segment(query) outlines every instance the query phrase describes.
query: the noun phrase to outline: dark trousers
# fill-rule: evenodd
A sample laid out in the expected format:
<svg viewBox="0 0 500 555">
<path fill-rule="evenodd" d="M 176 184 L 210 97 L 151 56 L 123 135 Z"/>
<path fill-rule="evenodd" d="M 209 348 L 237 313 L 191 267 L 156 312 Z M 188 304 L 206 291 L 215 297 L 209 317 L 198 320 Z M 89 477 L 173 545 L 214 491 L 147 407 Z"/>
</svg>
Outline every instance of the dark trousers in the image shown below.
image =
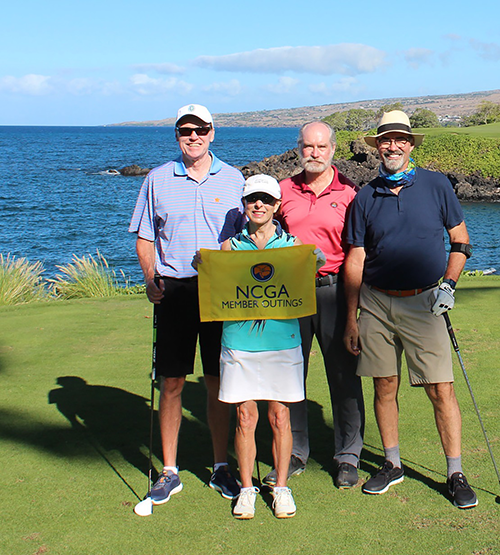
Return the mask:
<svg viewBox="0 0 500 555">
<path fill-rule="evenodd" d="M 316 335 L 323 357 L 330 393 L 334 425 L 334 458 L 338 463 L 346 462 L 357 466 L 362 448 L 365 418 L 361 380 L 356 374 L 357 358 L 346 351 L 343 342 L 343 336 L 346 318 L 346 305 L 343 284 L 340 280 L 338 283 L 317 288 L 317 314 L 299 320 L 301 333 L 305 375 L 307 377 L 309 356 L 314 335 Z M 307 401 L 290 404 L 291 421 L 293 437 L 293 453 L 305 463 L 310 454 L 307 415 Z"/>
</svg>

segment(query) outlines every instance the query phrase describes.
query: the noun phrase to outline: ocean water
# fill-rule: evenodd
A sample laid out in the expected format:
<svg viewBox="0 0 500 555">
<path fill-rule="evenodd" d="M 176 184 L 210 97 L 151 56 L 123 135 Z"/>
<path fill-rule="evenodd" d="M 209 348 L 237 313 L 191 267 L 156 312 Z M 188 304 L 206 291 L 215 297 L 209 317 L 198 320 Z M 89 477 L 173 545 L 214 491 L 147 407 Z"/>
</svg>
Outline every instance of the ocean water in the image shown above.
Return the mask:
<svg viewBox="0 0 500 555">
<path fill-rule="evenodd" d="M 71 262 L 73 254 L 80 256 L 101 252 L 115 270 L 122 270 L 133 283 L 142 281 L 142 276 L 135 254 L 135 235 L 126 232 L 142 179 L 109 174 L 109 170 L 135 164 L 145 167 L 154 167 L 177 156 L 178 149 L 172 128 L 70 127 L 0 127 L 0 252 L 26 258 L 31 262 L 42 261 L 47 278 L 57 274 L 57 266 Z M 240 165 L 288 150 L 296 145 L 297 128 L 218 128 L 212 150 L 223 160 L 234 165 Z M 475 254 L 466 264 L 467 270 L 496 268 L 500 274 L 500 204 L 483 204 L 465 203 L 463 207 Z"/>
</svg>

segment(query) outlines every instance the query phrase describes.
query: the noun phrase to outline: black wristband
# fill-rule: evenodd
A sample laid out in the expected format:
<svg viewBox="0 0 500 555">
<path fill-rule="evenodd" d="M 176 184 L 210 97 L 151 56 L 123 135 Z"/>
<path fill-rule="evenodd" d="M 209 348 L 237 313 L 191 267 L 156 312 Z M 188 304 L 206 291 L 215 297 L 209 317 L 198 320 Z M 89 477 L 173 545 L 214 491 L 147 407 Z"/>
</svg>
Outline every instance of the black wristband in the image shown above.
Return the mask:
<svg viewBox="0 0 500 555">
<path fill-rule="evenodd" d="M 450 285 L 453 290 L 457 289 L 456 288 L 456 282 L 453 280 L 449 278 L 445 278 L 447 279 L 443 279 L 443 283 L 446 283 Z"/>
<path fill-rule="evenodd" d="M 471 257 L 472 253 L 472 248 L 470 244 L 462 243 L 452 243 L 450 252 L 459 252 L 465 255 L 468 260 Z"/>
</svg>

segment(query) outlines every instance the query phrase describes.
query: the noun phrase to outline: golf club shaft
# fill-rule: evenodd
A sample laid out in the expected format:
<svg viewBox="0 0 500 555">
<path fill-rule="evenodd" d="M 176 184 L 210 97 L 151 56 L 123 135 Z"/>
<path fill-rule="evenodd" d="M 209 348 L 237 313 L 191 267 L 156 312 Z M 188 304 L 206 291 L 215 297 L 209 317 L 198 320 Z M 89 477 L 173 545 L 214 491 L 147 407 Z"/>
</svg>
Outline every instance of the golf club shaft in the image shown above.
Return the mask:
<svg viewBox="0 0 500 555">
<path fill-rule="evenodd" d="M 257 438 L 256 439 L 256 455 L 255 459 L 256 465 L 257 475 L 258 487 L 261 488 L 262 486 L 260 470 L 259 457 L 258 453 Z"/>
<path fill-rule="evenodd" d="M 156 370 L 156 349 L 157 337 L 158 313 L 159 305 L 155 304 L 153 306 L 153 330 L 152 353 L 151 387 L 150 403 L 151 401 L 150 410 L 150 426 L 149 449 L 148 476 L 148 497 L 152 496 L 151 495 L 152 471 L 153 432 L 154 422 L 154 402 L 155 392 Z M 157 287 L 159 284 L 160 276 L 156 274 L 154 279 Z"/>
<path fill-rule="evenodd" d="M 448 313 L 444 311 L 443 316 L 445 320 L 449 336 L 454 349 L 457 354 L 458 359 L 466 382 L 476 411 L 490 455 L 496 474 L 499 483 L 500 485 L 500 475 L 493 453 L 477 404 L 474 396 L 466 370 L 462 359 L 457 341 Z"/>
</svg>

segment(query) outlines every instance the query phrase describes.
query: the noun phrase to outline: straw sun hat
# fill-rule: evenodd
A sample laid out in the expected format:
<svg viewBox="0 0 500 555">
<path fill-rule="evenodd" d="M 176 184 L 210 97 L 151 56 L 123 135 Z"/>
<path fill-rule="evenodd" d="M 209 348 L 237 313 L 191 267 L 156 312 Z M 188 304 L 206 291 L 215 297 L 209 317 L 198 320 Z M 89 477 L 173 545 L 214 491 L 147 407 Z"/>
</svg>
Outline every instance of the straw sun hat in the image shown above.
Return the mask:
<svg viewBox="0 0 500 555">
<path fill-rule="evenodd" d="M 414 145 L 418 146 L 422 143 L 424 136 L 423 134 L 417 134 L 412 132 L 410 122 L 408 116 L 402 111 L 398 110 L 394 110 L 389 112 L 385 112 L 379 122 L 377 129 L 377 134 L 372 136 L 365 136 L 364 139 L 367 144 L 377 149 L 377 139 L 386 134 L 396 132 L 400 132 L 406 135 L 411 135 L 414 139 Z"/>
</svg>

